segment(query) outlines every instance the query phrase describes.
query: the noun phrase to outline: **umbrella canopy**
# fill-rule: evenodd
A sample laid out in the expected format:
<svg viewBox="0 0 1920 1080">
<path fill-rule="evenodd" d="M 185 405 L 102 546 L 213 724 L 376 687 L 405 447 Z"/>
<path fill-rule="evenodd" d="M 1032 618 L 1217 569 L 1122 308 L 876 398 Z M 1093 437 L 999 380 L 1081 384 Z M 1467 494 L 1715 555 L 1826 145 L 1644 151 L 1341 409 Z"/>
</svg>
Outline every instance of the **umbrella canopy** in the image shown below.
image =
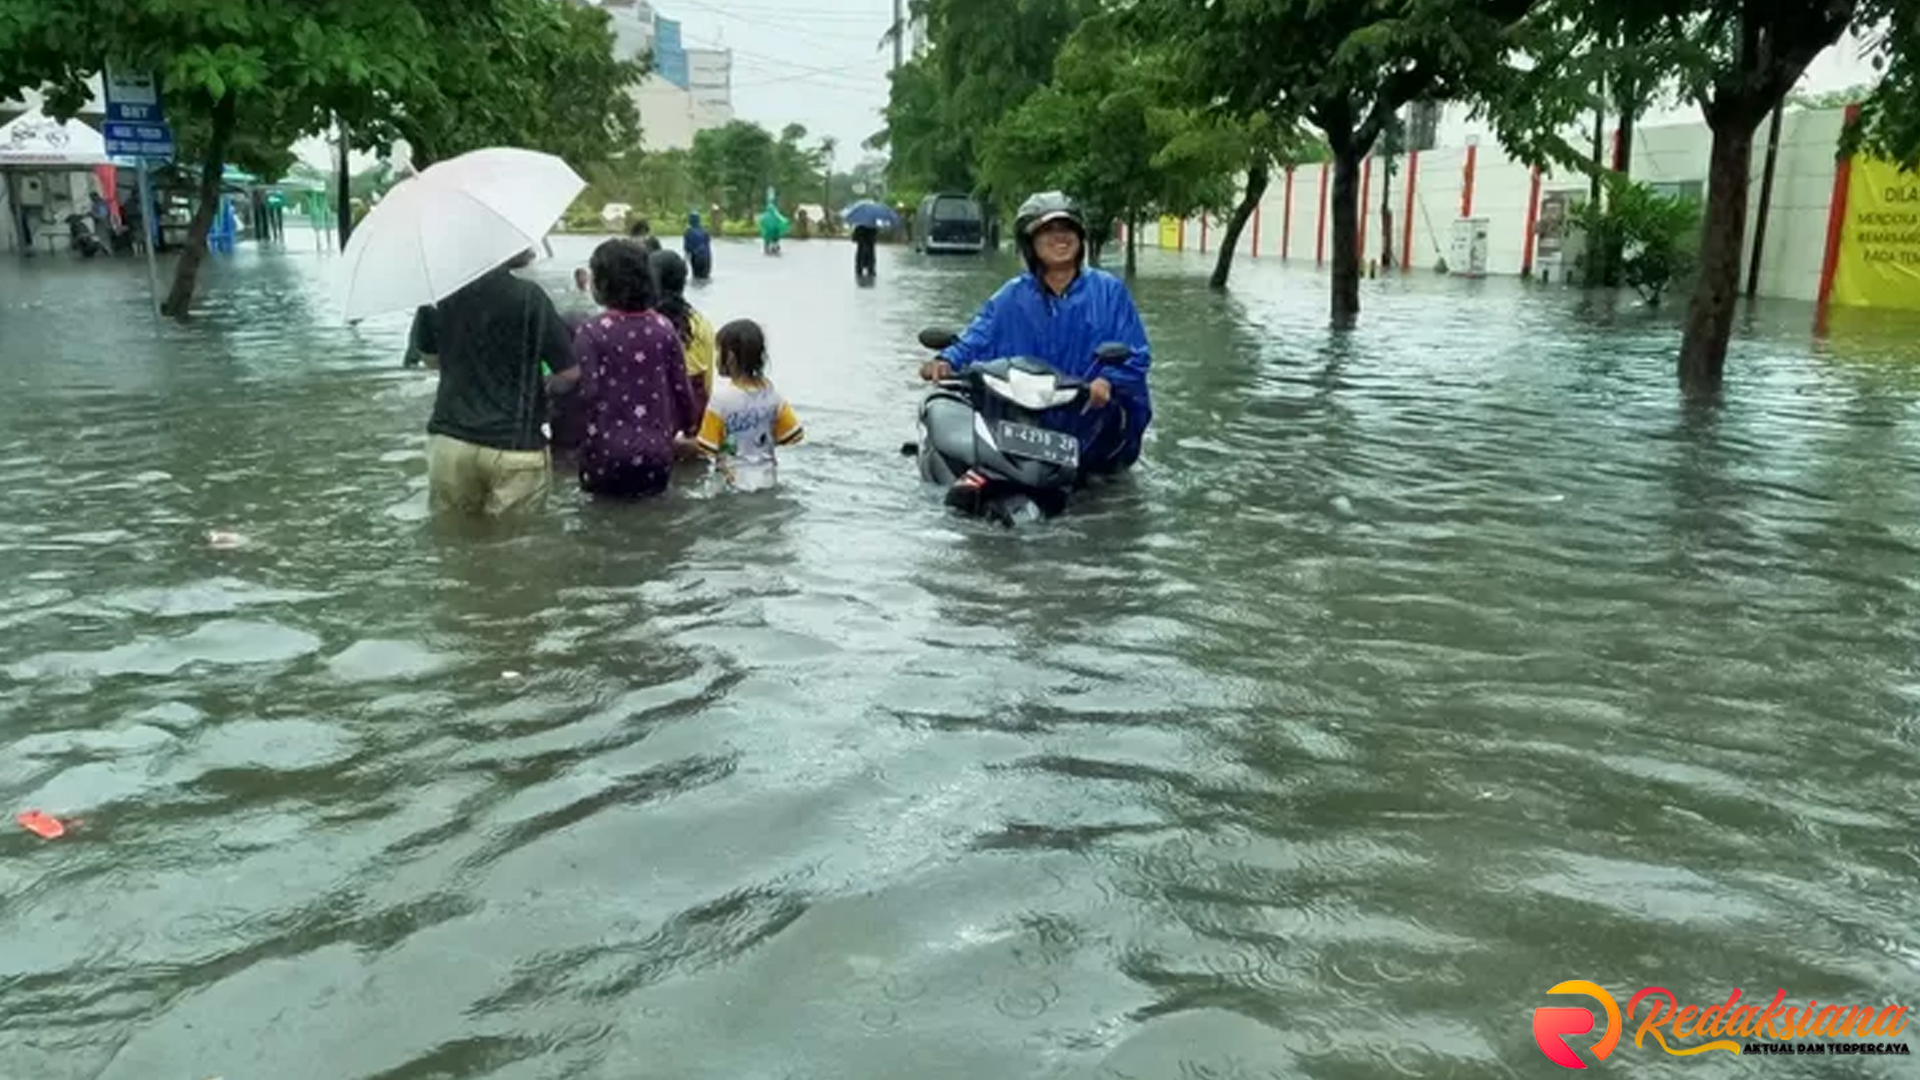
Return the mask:
<svg viewBox="0 0 1920 1080">
<path fill-rule="evenodd" d="M 897 228 L 900 223 L 898 215 L 891 209 L 881 204 L 871 201 L 861 201 L 850 206 L 842 212 L 842 220 L 849 227 L 869 226 L 879 229 Z"/>
<path fill-rule="evenodd" d="M 473 152 L 437 164 L 393 187 L 353 232 L 344 253 L 345 275 L 341 298 L 348 320 L 436 303 L 524 251 L 537 248 L 587 182 L 558 157 L 515 148 L 493 148 Z"/>
<path fill-rule="evenodd" d="M 108 164 L 104 136 L 76 119 L 62 123 L 49 119 L 37 108 L 20 115 L 0 129 L 0 166 L 87 167 Z"/>
</svg>

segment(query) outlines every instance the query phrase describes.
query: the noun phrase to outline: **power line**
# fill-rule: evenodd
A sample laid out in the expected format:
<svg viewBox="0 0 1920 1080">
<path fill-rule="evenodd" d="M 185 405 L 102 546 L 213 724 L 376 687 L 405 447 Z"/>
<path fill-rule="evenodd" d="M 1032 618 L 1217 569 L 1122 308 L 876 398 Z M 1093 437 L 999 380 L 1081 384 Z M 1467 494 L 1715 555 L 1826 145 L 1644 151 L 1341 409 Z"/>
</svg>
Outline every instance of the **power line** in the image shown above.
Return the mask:
<svg viewBox="0 0 1920 1080">
<path fill-rule="evenodd" d="M 802 8 L 797 5 L 742 4 L 729 1 L 725 3 L 725 13 L 756 17 L 769 15 L 798 17 L 811 23 L 817 22 L 870 25 L 880 16 L 853 12 Z M 662 0 L 676 6 L 680 4 L 714 11 L 714 5 L 702 0 Z M 877 6 L 887 0 L 878 0 Z"/>
<path fill-rule="evenodd" d="M 813 69 L 807 68 L 794 69 L 784 65 L 771 65 L 749 57 L 740 67 L 768 78 L 777 78 L 784 81 L 816 79 L 824 81 L 838 81 L 843 85 L 858 85 L 866 87 L 883 87 L 886 80 L 879 73 L 851 67 Z"/>
<path fill-rule="evenodd" d="M 849 98 L 858 97 L 866 101 L 874 102 L 876 112 L 885 101 L 882 96 L 867 90 L 842 85 L 812 83 L 808 85 L 810 90 L 831 94 L 843 95 Z M 774 79 L 737 84 L 735 89 L 754 89 L 796 81 L 805 81 L 803 77 L 798 80 Z"/>
<path fill-rule="evenodd" d="M 750 62 L 739 64 L 743 67 L 759 66 L 806 75 L 834 76 L 847 74 L 859 70 L 874 71 L 865 64 L 815 65 L 800 64 L 783 58 L 735 47 L 727 49 L 731 54 Z"/>
<path fill-rule="evenodd" d="M 779 30 L 786 34 L 805 40 L 810 40 L 832 45 L 858 40 L 871 42 L 869 35 L 840 34 L 826 34 L 815 28 L 783 21 L 763 15 L 743 15 L 737 10 L 728 10 L 694 0 L 676 0 L 695 9 L 709 12 L 717 16 L 750 26 Z M 783 9 L 780 14 L 791 14 L 790 9 Z"/>
</svg>

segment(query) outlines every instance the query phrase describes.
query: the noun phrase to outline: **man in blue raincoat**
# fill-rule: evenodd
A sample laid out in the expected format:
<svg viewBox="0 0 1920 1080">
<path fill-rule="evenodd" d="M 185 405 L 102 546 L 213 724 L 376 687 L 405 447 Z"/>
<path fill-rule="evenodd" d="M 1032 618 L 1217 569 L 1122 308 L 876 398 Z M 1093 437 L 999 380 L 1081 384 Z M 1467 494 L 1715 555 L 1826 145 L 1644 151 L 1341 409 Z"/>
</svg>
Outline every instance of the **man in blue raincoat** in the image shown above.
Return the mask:
<svg viewBox="0 0 1920 1080">
<path fill-rule="evenodd" d="M 1005 283 L 983 306 L 957 341 L 920 369 L 923 379 L 936 382 L 976 362 L 1023 355 L 1042 360 L 1065 375 L 1090 382 L 1086 406 L 1055 410 L 1045 418 L 1048 426 L 1074 433 L 1080 442 L 1083 471 L 1108 474 L 1130 468 L 1139 458 L 1142 438 L 1153 416 L 1147 378 L 1152 358 L 1146 332 L 1130 293 L 1120 280 L 1100 269 L 1084 267 L 1086 227 L 1076 206 L 1060 192 L 1034 194 L 1021 207 L 1016 218 L 1016 242 L 1029 270 Z M 1111 341 L 1131 346 L 1128 360 L 1114 365 L 1096 360 L 1095 349 Z"/>
</svg>

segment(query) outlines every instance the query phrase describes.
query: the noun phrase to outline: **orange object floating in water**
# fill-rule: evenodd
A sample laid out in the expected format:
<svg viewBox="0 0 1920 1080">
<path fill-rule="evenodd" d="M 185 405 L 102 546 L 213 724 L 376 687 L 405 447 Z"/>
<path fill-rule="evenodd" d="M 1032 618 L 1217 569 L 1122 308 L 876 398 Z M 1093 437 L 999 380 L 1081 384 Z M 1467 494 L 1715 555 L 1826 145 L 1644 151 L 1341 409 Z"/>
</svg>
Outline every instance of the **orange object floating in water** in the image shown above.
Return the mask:
<svg viewBox="0 0 1920 1080">
<path fill-rule="evenodd" d="M 22 827 L 44 839 L 51 840 L 61 837 L 66 831 L 66 827 L 58 820 L 37 810 L 30 810 L 18 814 L 16 820 Z"/>
</svg>

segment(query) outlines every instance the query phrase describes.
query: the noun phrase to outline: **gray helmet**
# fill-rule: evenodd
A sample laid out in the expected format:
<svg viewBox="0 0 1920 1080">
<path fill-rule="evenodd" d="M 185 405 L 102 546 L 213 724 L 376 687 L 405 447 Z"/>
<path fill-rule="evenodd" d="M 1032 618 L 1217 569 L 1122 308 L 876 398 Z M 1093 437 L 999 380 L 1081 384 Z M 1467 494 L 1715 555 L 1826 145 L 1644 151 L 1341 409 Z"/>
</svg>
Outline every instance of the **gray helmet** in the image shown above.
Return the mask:
<svg viewBox="0 0 1920 1080">
<path fill-rule="evenodd" d="M 1057 190 L 1037 193 L 1028 197 L 1019 208 L 1015 221 L 1017 247 L 1024 260 L 1031 266 L 1038 262 L 1033 242 L 1033 235 L 1044 225 L 1055 220 L 1066 220 L 1082 240 L 1081 258 L 1085 258 L 1086 225 L 1078 206 L 1064 193 Z"/>
<path fill-rule="evenodd" d="M 1069 221 L 1084 238 L 1086 231 L 1085 222 L 1077 205 L 1066 195 L 1058 190 L 1032 194 L 1020 205 L 1016 218 L 1016 229 L 1023 238 L 1029 236 L 1047 222 L 1064 218 Z"/>
</svg>

